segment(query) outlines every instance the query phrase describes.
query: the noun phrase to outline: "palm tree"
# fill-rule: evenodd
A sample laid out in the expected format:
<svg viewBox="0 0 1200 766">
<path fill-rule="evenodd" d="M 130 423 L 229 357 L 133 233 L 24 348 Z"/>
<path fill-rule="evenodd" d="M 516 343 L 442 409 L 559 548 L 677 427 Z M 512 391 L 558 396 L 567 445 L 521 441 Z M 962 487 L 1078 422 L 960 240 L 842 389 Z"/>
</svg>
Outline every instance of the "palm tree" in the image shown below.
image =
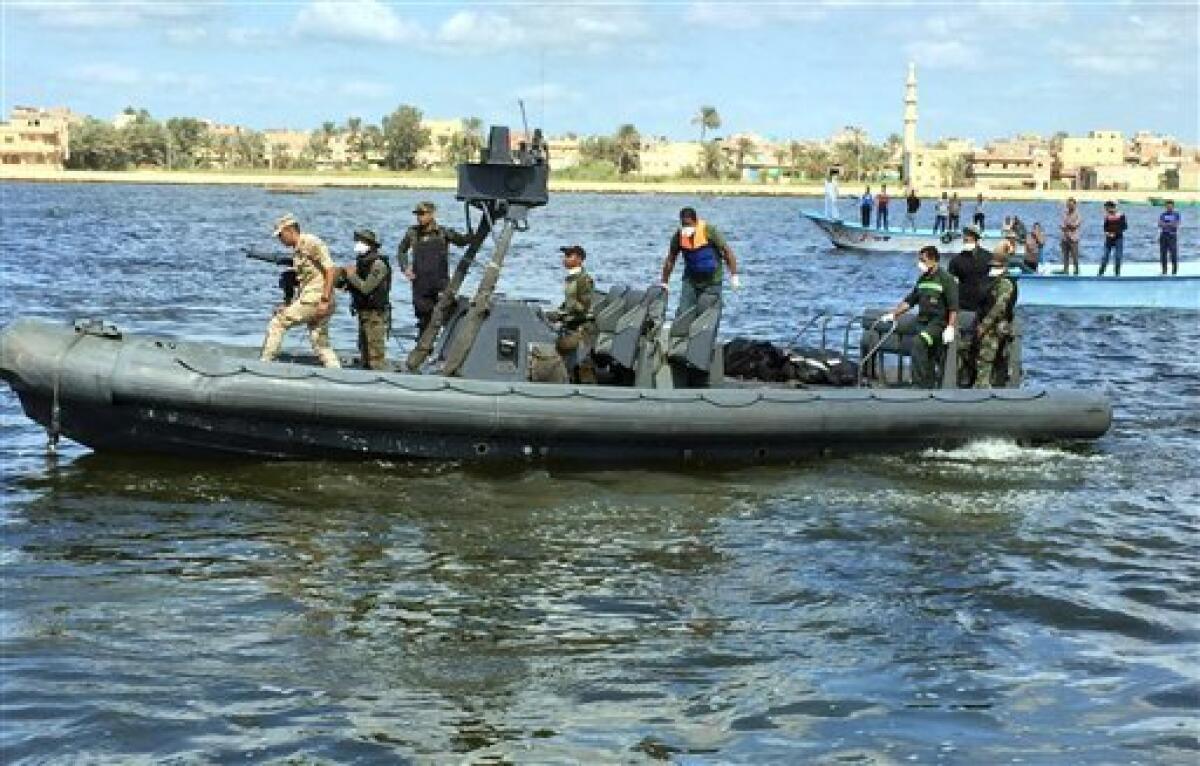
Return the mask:
<svg viewBox="0 0 1200 766">
<path fill-rule="evenodd" d="M 719 114 L 716 108 L 712 106 L 701 106 L 697 114 L 692 118 L 691 123 L 700 125 L 700 141 L 702 144 L 705 140 L 707 130 L 715 130 L 721 127 L 722 122 Z"/>
<path fill-rule="evenodd" d="M 756 147 L 753 141 L 747 137 L 743 136 L 737 139 L 735 151 L 737 156 L 736 165 L 739 173 L 743 170 L 745 159 L 748 155 L 754 154 Z"/>
<path fill-rule="evenodd" d="M 716 141 L 702 144 L 701 151 L 701 173 L 706 177 L 719 178 L 725 170 L 727 159 L 722 148 Z"/>
<path fill-rule="evenodd" d="M 352 163 L 356 159 L 361 162 L 364 154 L 361 132 L 362 128 L 362 118 L 352 117 L 347 120 L 347 126 L 346 130 L 349 135 L 347 143 Z"/>
<path fill-rule="evenodd" d="M 635 126 L 631 124 L 624 124 L 619 127 L 615 136 L 616 160 L 618 171 L 622 174 L 626 174 L 640 168 L 640 157 L 641 137 Z"/>
</svg>

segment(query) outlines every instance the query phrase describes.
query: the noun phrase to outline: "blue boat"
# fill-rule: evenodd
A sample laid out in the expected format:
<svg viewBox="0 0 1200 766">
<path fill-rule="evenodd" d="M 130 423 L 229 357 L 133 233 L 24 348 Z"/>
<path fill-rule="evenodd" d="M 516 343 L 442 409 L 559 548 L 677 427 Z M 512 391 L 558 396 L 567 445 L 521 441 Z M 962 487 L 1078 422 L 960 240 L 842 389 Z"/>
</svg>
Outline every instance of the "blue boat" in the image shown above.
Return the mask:
<svg viewBox="0 0 1200 766">
<path fill-rule="evenodd" d="M 944 252 L 955 252 L 961 249 L 962 238 L 961 231 L 951 232 L 934 232 L 930 229 L 903 230 L 899 227 L 884 230 L 864 226 L 843 220 L 830 218 L 820 212 L 812 210 L 801 210 L 800 215 L 821 229 L 836 247 L 880 253 L 915 253 L 924 246 L 931 245 Z M 991 249 L 1003 239 L 997 230 L 984 232 L 981 243 L 984 248 Z M 1016 252 L 1021 253 L 1024 248 L 1018 247 Z"/>
<path fill-rule="evenodd" d="M 1111 309 L 1133 309 L 1144 308 L 1200 311 L 1200 261 L 1180 263 L 1178 275 L 1163 277 L 1159 264 L 1142 262 L 1123 264 L 1121 276 L 1096 276 L 1096 264 L 1083 264 L 1094 273 L 1069 276 L 1048 270 L 1038 273 L 1013 273 L 1019 283 L 1019 305 L 1068 308 Z"/>
</svg>

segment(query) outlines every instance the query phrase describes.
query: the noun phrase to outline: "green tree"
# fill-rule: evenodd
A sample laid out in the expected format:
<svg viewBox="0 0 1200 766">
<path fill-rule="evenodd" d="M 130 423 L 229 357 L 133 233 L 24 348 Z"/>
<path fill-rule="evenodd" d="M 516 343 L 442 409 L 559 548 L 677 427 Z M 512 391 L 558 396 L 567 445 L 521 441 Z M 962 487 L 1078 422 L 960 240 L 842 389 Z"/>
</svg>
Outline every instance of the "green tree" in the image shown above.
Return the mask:
<svg viewBox="0 0 1200 766">
<path fill-rule="evenodd" d="M 754 142 L 746 136 L 738 138 L 735 146 L 736 160 L 736 166 L 739 173 L 744 169 L 745 161 L 747 157 L 755 153 L 756 148 Z"/>
<path fill-rule="evenodd" d="M 171 118 L 166 123 L 166 130 L 169 138 L 170 154 L 170 168 L 175 169 L 184 169 L 194 167 L 199 163 L 199 156 L 204 144 L 204 138 L 207 128 L 204 123 L 199 120 L 191 118 Z"/>
<path fill-rule="evenodd" d="M 346 131 L 348 135 L 347 145 L 350 158 L 352 163 L 365 161 L 365 154 L 363 145 L 362 126 L 362 118 L 352 117 L 347 120 Z"/>
<path fill-rule="evenodd" d="M 702 176 L 709 178 L 720 178 L 728 167 L 728 162 L 724 150 L 715 140 L 701 145 L 700 172 Z"/>
<path fill-rule="evenodd" d="M 610 162 L 616 165 L 617 155 L 617 150 L 614 140 L 607 136 L 592 136 L 584 139 L 580 146 L 580 159 L 584 162 Z"/>
<path fill-rule="evenodd" d="M 966 177 L 967 165 L 965 157 L 961 155 L 957 155 L 950 157 L 941 157 L 936 164 L 943 186 L 954 187 L 961 187 Z"/>
<path fill-rule="evenodd" d="M 243 130 L 234 138 L 232 147 L 235 166 L 246 168 L 257 168 L 266 165 L 265 155 L 266 147 L 264 136 L 260 133 L 252 130 Z"/>
<path fill-rule="evenodd" d="M 715 130 L 720 128 L 722 123 L 721 118 L 716 108 L 712 106 L 701 106 L 696 115 L 692 118 L 691 123 L 700 125 L 700 141 L 703 145 L 708 130 Z"/>
<path fill-rule="evenodd" d="M 613 139 L 613 143 L 615 154 L 615 163 L 620 174 L 624 175 L 640 169 L 640 161 L 641 137 L 634 124 L 623 124 L 618 129 Z"/>
<path fill-rule="evenodd" d="M 80 123 L 69 126 L 69 143 L 71 150 L 66 166 L 72 169 L 105 170 L 118 170 L 128 167 L 129 156 L 119 131 L 110 123 L 89 117 Z"/>
<path fill-rule="evenodd" d="M 169 148 L 169 134 L 163 126 L 152 118 L 146 109 L 134 111 L 135 119 L 119 131 L 130 161 L 136 166 L 166 167 Z M 126 114 L 132 113 L 127 109 Z"/>
<path fill-rule="evenodd" d="M 385 161 L 388 167 L 394 170 L 411 170 L 416 166 L 416 155 L 430 143 L 430 131 L 421 125 L 422 112 L 414 106 L 402 105 L 383 119 L 382 131 L 384 143 Z"/>
</svg>

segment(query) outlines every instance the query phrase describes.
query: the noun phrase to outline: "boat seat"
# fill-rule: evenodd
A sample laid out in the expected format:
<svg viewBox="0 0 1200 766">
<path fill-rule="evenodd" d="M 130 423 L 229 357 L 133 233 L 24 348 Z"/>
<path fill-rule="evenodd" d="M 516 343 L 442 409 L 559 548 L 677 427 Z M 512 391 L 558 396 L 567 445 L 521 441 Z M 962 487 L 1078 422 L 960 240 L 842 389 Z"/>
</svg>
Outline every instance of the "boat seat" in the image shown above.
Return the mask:
<svg viewBox="0 0 1200 766">
<path fill-rule="evenodd" d="M 676 317 L 671 325 L 668 337 L 667 359 L 677 380 L 677 387 L 688 387 L 707 384 L 708 378 L 719 379 L 723 377 L 716 340 L 721 316 L 721 302 L 719 296 L 703 294 L 696 305 Z"/>
</svg>

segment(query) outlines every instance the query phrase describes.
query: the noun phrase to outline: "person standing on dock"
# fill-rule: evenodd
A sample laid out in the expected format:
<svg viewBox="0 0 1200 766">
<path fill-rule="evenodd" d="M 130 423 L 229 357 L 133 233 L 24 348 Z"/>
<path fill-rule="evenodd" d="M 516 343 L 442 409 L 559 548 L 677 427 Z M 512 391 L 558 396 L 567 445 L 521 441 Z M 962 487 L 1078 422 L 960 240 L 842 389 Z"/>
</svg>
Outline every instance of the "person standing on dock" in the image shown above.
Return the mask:
<svg viewBox="0 0 1200 766">
<path fill-rule="evenodd" d="M 1077 203 L 1074 197 L 1067 199 L 1066 208 L 1060 225 L 1061 235 L 1061 246 L 1063 261 L 1063 274 L 1071 274 L 1072 265 L 1074 275 L 1079 276 L 1079 248 L 1081 236 L 1082 219 L 1077 210 Z"/>
<path fill-rule="evenodd" d="M 686 207 L 680 211 L 680 226 L 671 239 L 667 255 L 662 267 L 661 286 L 666 290 L 677 259 L 681 253 L 685 262 L 680 298 L 676 315 L 681 315 L 697 303 L 702 295 L 713 294 L 720 300 L 724 267 L 729 269 L 731 287 L 737 291 L 740 287 L 736 257 L 720 231 L 714 226 L 699 218 L 694 208 Z"/>
<path fill-rule="evenodd" d="M 914 189 L 910 187 L 906 200 L 906 208 L 905 227 L 912 230 L 915 233 L 917 229 L 916 222 L 916 216 L 919 210 L 921 202 Z"/>
<path fill-rule="evenodd" d="M 361 365 L 367 369 L 386 370 L 386 344 L 391 318 L 390 292 L 392 281 L 392 272 L 386 256 L 380 252 L 381 245 L 374 231 L 367 229 L 358 229 L 353 234 L 356 262 L 341 268 L 351 297 L 351 311 L 358 319 L 358 344 Z"/>
<path fill-rule="evenodd" d="M 863 228 L 870 228 L 871 215 L 874 204 L 874 200 L 868 185 L 865 190 L 859 201 L 860 207 L 860 212 L 861 224 Z"/>
<path fill-rule="evenodd" d="M 979 193 L 973 208 L 972 222 L 979 230 L 982 237 L 985 230 L 985 222 L 986 218 L 985 214 L 984 197 L 982 193 Z"/>
<path fill-rule="evenodd" d="M 911 293 L 890 312 L 881 316 L 880 321 L 890 323 L 914 306 L 918 308 L 917 323 L 911 349 L 913 387 L 933 389 L 938 387 L 936 364 L 940 351 L 954 341 L 959 305 L 957 284 L 954 278 L 938 265 L 940 257 L 936 247 L 926 246 L 919 251 L 917 264 L 920 275 Z"/>
<path fill-rule="evenodd" d="M 887 192 L 886 184 L 881 187 L 880 193 L 876 196 L 876 220 L 875 229 L 881 228 L 885 231 L 889 229 L 889 210 L 890 198 Z"/>
<path fill-rule="evenodd" d="M 412 210 L 418 223 L 409 227 L 397 250 L 397 264 L 412 285 L 412 300 L 417 323 L 418 336 L 422 334 L 429 322 L 440 292 L 445 289 L 449 282 L 448 252 L 451 244 L 462 247 L 471 244 L 471 238 L 452 229 L 439 225 L 436 219 L 436 207 L 433 202 L 423 201 Z M 409 256 L 410 249 L 412 253 L 411 264 Z"/>
<path fill-rule="evenodd" d="M 1159 215 L 1158 225 L 1159 229 L 1160 261 L 1163 276 L 1168 274 L 1168 258 L 1171 266 L 1171 275 L 1178 275 L 1178 232 L 1181 222 L 1181 217 L 1179 212 L 1175 210 L 1173 201 L 1168 199 L 1165 203 L 1166 211 Z"/>
<path fill-rule="evenodd" d="M 951 196 L 947 206 L 949 231 L 958 232 L 961 227 L 961 207 L 962 203 L 956 191 Z"/>
<path fill-rule="evenodd" d="M 277 308 L 269 324 L 260 359 L 265 362 L 273 361 L 279 354 L 285 332 L 298 324 L 307 325 L 313 350 L 324 367 L 337 368 L 341 366 L 330 344 L 328 325 L 333 309 L 332 292 L 338 272 L 323 241 L 314 235 L 300 232 L 299 222 L 292 215 L 284 215 L 275 222 L 274 235 L 283 244 L 293 250 L 293 265 L 297 280 L 297 294 L 292 303 Z"/>
<path fill-rule="evenodd" d="M 838 168 L 831 168 L 828 172 L 828 176 L 824 186 L 825 202 L 825 216 L 831 220 L 841 220 L 840 213 L 838 206 L 839 194 L 838 181 L 837 183 L 838 172 Z"/>
<path fill-rule="evenodd" d="M 1105 203 L 1105 215 L 1103 223 L 1104 239 L 1104 249 L 1098 275 L 1104 276 L 1110 256 L 1114 256 L 1114 275 L 1119 277 L 1121 268 L 1123 252 L 1123 238 L 1128 226 L 1125 216 L 1117 210 L 1116 203 L 1110 200 Z"/>
<path fill-rule="evenodd" d="M 935 208 L 935 218 L 933 232 L 935 234 L 946 231 L 949 211 L 947 193 L 943 191 L 941 197 L 937 202 Z"/>
</svg>

